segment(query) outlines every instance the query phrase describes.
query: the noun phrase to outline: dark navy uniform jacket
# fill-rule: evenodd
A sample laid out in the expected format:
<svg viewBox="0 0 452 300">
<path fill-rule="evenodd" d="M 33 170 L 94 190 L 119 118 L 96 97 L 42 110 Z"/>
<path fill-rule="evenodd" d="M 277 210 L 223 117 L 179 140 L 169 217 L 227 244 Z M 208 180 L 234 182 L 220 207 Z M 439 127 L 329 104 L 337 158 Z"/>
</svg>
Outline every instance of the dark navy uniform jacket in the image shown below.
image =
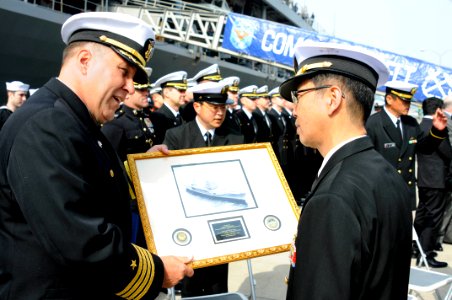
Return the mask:
<svg viewBox="0 0 452 300">
<path fill-rule="evenodd" d="M 166 132 L 165 138 L 163 143 L 171 150 L 175 150 L 184 149 L 204 147 L 206 146 L 204 138 L 195 120 L 189 122 L 177 127 L 170 129 Z M 211 146 L 220 146 L 238 144 L 244 144 L 244 136 L 231 130 L 227 127 L 220 126 L 220 127 L 216 129 L 213 137 Z"/>
<path fill-rule="evenodd" d="M 161 144 L 163 140 L 162 132 L 161 128 L 165 118 L 163 118 L 161 114 L 151 113 L 149 114 L 142 111 L 136 110 L 124 105 L 123 105 L 114 120 L 110 121 L 103 125 L 101 130 L 111 143 L 116 151 L 117 151 L 122 161 L 127 160 L 127 154 L 136 153 L 143 153 L 150 149 L 154 145 Z"/>
<path fill-rule="evenodd" d="M 412 219 L 407 186 L 389 163 L 376 151 L 368 137 L 362 137 L 348 143 L 335 152 L 323 168 L 319 177 L 314 183 L 310 194 L 307 198 L 299 220 L 298 233 L 295 242 L 296 249 L 289 277 L 287 296 L 288 300 L 310 299 L 387 300 L 407 298 L 410 265 L 411 261 L 412 227 Z"/>
<path fill-rule="evenodd" d="M 416 208 L 416 158 L 415 154 L 418 152 L 431 154 L 447 136 L 447 130 L 440 131 L 433 127 L 427 135 L 424 134 L 416 120 L 410 116 L 401 116 L 402 129 L 403 133 L 403 140 L 402 144 L 397 144 L 397 130 L 386 111 L 383 110 L 370 116 L 366 124 L 367 133 L 373 142 L 375 148 L 391 165 L 395 167 L 398 172 L 410 188 L 412 210 Z"/>
<path fill-rule="evenodd" d="M 146 250 L 130 243 L 131 220 L 129 204 L 130 200 L 126 175 L 118 156 L 95 122 L 82 102 L 69 88 L 56 79 L 52 79 L 31 97 L 7 121 L 0 134 L 0 299 L 114 299 L 119 295 L 123 298 L 155 298 L 161 289 L 163 278 L 163 265 L 159 257 L 152 255 Z"/>
</svg>

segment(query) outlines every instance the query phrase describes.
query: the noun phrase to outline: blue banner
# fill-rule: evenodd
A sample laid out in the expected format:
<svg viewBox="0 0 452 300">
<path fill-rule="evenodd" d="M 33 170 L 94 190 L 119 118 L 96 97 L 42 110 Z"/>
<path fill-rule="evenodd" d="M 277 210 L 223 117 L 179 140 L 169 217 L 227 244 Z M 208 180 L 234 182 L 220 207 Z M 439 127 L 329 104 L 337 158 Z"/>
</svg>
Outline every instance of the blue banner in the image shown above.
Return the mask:
<svg viewBox="0 0 452 300">
<path fill-rule="evenodd" d="M 305 41 L 310 40 L 328 42 L 332 42 L 359 46 L 373 52 L 384 60 L 390 71 L 390 76 L 389 80 L 395 80 L 408 82 L 419 85 L 417 93 L 415 95 L 416 100 L 421 102 L 428 97 L 434 97 L 443 98 L 449 94 L 452 94 L 452 69 L 442 67 L 420 60 L 384 51 L 378 49 L 305 30 L 299 28 L 238 14 L 230 13 L 228 16 L 224 32 L 222 47 L 235 52 L 260 58 L 269 62 L 273 62 L 293 67 L 293 62 L 294 48 Z"/>
</svg>

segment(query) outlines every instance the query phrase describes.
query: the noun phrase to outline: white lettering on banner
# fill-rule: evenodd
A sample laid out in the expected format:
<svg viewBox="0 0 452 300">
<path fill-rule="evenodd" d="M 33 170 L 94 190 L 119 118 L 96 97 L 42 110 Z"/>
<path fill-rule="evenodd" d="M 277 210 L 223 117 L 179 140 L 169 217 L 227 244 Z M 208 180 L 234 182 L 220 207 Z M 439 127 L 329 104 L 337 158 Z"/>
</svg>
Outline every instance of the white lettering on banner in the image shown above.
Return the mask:
<svg viewBox="0 0 452 300">
<path fill-rule="evenodd" d="M 294 35 L 288 35 L 283 32 L 275 33 L 274 30 L 269 29 L 264 32 L 263 37 L 261 44 L 261 49 L 266 52 L 272 52 L 277 55 L 282 55 L 292 57 L 294 56 L 294 51 L 295 47 L 294 42 Z M 300 43 L 300 39 L 302 42 L 304 40 L 301 38 L 297 39 L 297 44 Z"/>
<path fill-rule="evenodd" d="M 448 95 L 443 87 L 444 86 L 448 87 L 452 86 L 452 76 L 449 76 L 449 74 L 441 72 L 441 70 L 436 70 L 432 68 L 433 69 L 429 69 L 428 74 L 426 78 L 421 85 L 422 91 L 427 97 L 431 97 L 435 95 L 429 93 L 432 91 L 439 91 L 442 97 L 440 98 L 442 98 Z M 444 76 L 444 80 L 439 79 L 442 74 Z M 429 84 L 433 84 L 431 86 L 427 87 Z"/>
<path fill-rule="evenodd" d="M 388 60 L 390 61 L 385 61 L 387 64 L 391 74 L 392 78 L 391 80 L 402 80 L 398 77 L 405 78 L 401 81 L 410 82 L 411 82 L 411 78 L 412 76 L 417 70 L 416 66 L 406 63 L 406 62 L 402 64 L 395 61 L 392 61 Z"/>
</svg>

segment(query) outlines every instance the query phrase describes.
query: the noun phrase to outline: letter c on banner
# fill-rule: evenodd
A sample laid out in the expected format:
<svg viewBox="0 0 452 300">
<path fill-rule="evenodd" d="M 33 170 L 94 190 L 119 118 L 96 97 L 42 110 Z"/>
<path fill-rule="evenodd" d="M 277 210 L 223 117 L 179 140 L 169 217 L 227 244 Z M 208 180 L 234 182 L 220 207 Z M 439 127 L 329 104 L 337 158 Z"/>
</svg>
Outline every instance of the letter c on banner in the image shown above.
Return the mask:
<svg viewBox="0 0 452 300">
<path fill-rule="evenodd" d="M 268 52 L 270 52 L 272 49 L 275 32 L 272 30 L 268 30 L 264 33 L 261 45 L 262 50 Z M 267 43 L 267 39 L 271 39 L 268 44 Z"/>
</svg>

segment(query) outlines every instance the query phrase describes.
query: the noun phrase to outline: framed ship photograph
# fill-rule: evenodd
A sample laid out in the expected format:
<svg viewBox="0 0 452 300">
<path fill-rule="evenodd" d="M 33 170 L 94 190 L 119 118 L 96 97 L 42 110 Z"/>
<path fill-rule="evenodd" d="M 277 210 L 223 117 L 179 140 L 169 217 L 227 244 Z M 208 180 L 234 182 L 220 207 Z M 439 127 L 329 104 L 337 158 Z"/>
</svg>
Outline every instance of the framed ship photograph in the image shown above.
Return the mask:
<svg viewBox="0 0 452 300">
<path fill-rule="evenodd" d="M 169 155 L 158 152 L 128 155 L 128 165 L 135 191 L 148 249 L 152 252 L 161 256 L 172 255 L 194 257 L 193 267 L 198 268 L 288 251 L 296 232 L 300 212 L 270 144 L 265 143 L 236 145 L 179 150 L 170 151 Z"/>
</svg>

